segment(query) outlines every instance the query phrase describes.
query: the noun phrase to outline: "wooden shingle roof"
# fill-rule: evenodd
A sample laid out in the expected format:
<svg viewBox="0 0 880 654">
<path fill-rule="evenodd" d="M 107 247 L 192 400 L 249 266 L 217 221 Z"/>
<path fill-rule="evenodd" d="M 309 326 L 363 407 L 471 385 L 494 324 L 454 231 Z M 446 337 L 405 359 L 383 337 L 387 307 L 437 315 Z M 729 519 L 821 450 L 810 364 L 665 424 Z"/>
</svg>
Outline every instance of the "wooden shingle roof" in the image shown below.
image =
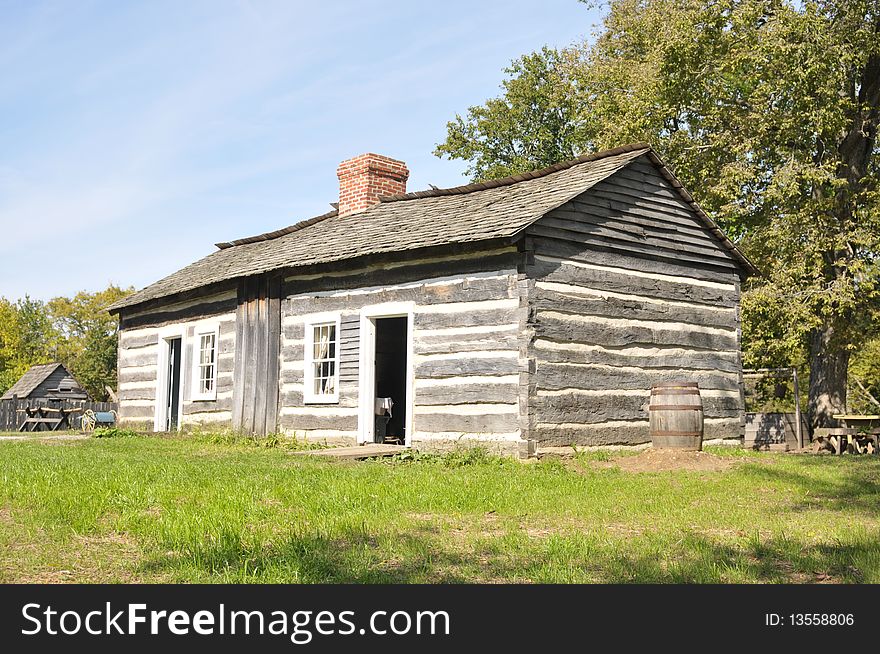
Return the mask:
<svg viewBox="0 0 880 654">
<path fill-rule="evenodd" d="M 10 399 L 15 396 L 21 399 L 27 398 L 47 379 L 60 367 L 64 369 L 65 375 L 72 378 L 72 376 L 63 364 L 55 362 L 53 363 L 41 364 L 35 365 L 28 369 L 3 395 L 1 399 Z"/>
<path fill-rule="evenodd" d="M 358 213 L 340 217 L 335 210 L 277 231 L 216 245 L 219 250 L 110 306 L 112 313 L 128 307 L 228 280 L 288 268 L 329 263 L 363 256 L 405 251 L 429 247 L 515 237 L 542 216 L 617 172 L 645 154 L 665 171 L 665 167 L 647 143 L 636 143 L 581 157 L 540 170 L 501 179 L 447 189 L 436 189 L 382 198 L 380 203 Z M 667 177 L 694 207 L 747 273 L 754 273 L 754 268 L 693 201 L 670 172 L 666 171 Z"/>
</svg>

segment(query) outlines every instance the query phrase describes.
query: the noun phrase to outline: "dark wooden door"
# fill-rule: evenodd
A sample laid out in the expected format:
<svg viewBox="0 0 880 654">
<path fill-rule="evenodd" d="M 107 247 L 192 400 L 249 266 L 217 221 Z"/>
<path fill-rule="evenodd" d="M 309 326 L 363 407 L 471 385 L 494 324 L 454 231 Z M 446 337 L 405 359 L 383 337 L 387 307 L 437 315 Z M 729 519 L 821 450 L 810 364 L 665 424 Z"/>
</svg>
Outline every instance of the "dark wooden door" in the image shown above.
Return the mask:
<svg viewBox="0 0 880 654">
<path fill-rule="evenodd" d="M 240 431 L 262 435 L 273 432 L 277 429 L 278 415 L 281 323 L 281 278 L 262 275 L 245 279 L 239 283 L 236 319 L 236 336 L 233 397 L 233 427 Z"/>
<path fill-rule="evenodd" d="M 167 399 L 165 432 L 175 431 L 179 428 L 180 420 L 180 398 L 182 341 L 181 337 L 167 340 L 168 354 L 168 380 L 166 392 Z"/>
</svg>

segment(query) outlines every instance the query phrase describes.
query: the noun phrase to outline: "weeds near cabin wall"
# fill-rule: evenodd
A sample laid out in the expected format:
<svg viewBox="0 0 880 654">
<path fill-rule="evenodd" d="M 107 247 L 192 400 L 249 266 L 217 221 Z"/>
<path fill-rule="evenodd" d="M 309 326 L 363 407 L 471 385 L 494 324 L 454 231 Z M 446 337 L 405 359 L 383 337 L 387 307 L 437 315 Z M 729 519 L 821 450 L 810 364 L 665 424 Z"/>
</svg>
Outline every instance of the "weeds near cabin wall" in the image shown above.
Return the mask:
<svg viewBox="0 0 880 654">
<path fill-rule="evenodd" d="M 188 436 L 198 442 L 227 446 L 232 446 L 267 449 L 279 449 L 293 451 L 326 449 L 328 445 L 298 437 L 295 432 L 291 435 L 280 433 L 271 433 L 264 436 L 257 435 L 226 428 L 221 429 L 196 427 L 187 432 Z"/>
<path fill-rule="evenodd" d="M 455 468 L 479 465 L 501 465 L 513 463 L 512 458 L 491 454 L 486 447 L 476 445 L 472 446 L 459 445 L 454 449 L 447 452 L 438 453 L 434 452 L 424 452 L 410 449 L 388 457 L 376 460 L 389 465 L 408 464 L 436 465 L 449 468 Z"/>
<path fill-rule="evenodd" d="M 124 438 L 145 437 L 146 435 L 140 432 L 134 430 L 118 427 L 97 427 L 91 434 L 93 438 Z"/>
</svg>

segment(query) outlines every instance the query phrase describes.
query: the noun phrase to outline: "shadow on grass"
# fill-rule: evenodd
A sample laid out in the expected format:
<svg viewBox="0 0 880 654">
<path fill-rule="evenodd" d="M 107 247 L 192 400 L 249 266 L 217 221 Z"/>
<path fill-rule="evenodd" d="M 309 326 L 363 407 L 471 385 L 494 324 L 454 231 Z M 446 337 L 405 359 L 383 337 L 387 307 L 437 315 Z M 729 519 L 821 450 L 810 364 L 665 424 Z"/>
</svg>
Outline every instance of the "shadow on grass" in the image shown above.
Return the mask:
<svg viewBox="0 0 880 654">
<path fill-rule="evenodd" d="M 208 535 L 191 534 L 182 541 L 164 542 L 140 570 L 189 581 L 320 583 L 467 583 L 530 582 L 553 583 L 590 582 L 621 583 L 815 583 L 820 582 L 880 583 L 880 535 L 874 527 L 834 540 L 759 535 L 730 538 L 694 531 L 656 532 L 621 538 L 599 531 L 548 533 L 536 538 L 513 530 L 443 530 L 436 524 L 414 525 L 400 524 L 393 528 L 372 531 L 364 527 L 338 528 L 329 533 L 287 534 L 261 540 L 245 529 L 228 528 Z M 747 461 L 736 469 L 754 488 L 771 487 L 796 499 L 779 504 L 780 512 L 798 512 L 822 509 L 875 520 L 880 513 L 880 459 L 869 457 L 792 456 L 772 465 Z"/>
<path fill-rule="evenodd" d="M 256 548 L 243 542 L 237 534 L 230 532 L 185 552 L 168 552 L 162 556 L 148 558 L 141 570 L 150 573 L 181 573 L 188 577 L 194 574 L 199 577 L 240 582 L 261 581 L 296 583 L 416 583 L 430 581 L 445 583 L 465 583 L 474 580 L 454 571 L 468 565 L 467 554 L 441 550 L 430 536 L 419 534 L 396 534 L 394 551 L 385 553 L 382 544 L 387 538 L 349 530 L 342 536 L 331 538 L 316 535 L 292 537 L 272 545 Z"/>
<path fill-rule="evenodd" d="M 767 465 L 747 465 L 743 470 L 757 480 L 784 484 L 796 487 L 798 495 L 807 498 L 786 506 L 784 510 L 801 511 L 820 509 L 852 513 L 857 512 L 872 517 L 880 516 L 880 458 L 865 456 L 849 456 L 842 458 L 827 456 L 799 455 L 799 471 Z M 829 466 L 836 472 L 833 476 L 828 474 Z"/>
<path fill-rule="evenodd" d="M 569 583 L 814 583 L 818 582 L 877 583 L 880 579 L 880 540 L 874 536 L 835 545 L 808 545 L 795 539 L 781 538 L 766 539 L 748 538 L 738 545 L 725 544 L 700 534 L 638 544 L 630 551 L 619 543 L 604 543 L 577 536 L 529 540 L 514 548 L 502 537 L 458 544 L 441 541 L 431 528 L 378 536 L 352 530 L 339 537 L 306 536 L 287 539 L 256 551 L 232 533 L 185 552 L 153 557 L 142 567 L 142 572 L 178 575 L 197 581 L 315 583 L 507 583 L 514 582 Z"/>
<path fill-rule="evenodd" d="M 742 547 L 736 547 L 699 536 L 691 536 L 683 540 L 683 548 L 664 557 L 620 555 L 613 561 L 605 581 L 612 583 L 850 583 L 877 582 L 880 577 L 880 541 L 866 538 L 855 542 L 836 545 L 806 545 L 796 540 L 777 538 L 760 541 L 752 539 Z"/>
</svg>

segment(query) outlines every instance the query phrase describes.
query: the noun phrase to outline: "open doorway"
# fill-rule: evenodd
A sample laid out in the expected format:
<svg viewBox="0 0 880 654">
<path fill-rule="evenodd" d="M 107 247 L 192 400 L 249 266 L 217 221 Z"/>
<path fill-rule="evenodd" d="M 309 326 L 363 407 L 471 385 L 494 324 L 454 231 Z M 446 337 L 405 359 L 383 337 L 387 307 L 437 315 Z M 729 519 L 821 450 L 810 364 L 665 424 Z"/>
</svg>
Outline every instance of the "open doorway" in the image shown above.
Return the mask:
<svg viewBox="0 0 880 654">
<path fill-rule="evenodd" d="M 374 305 L 362 308 L 360 317 L 359 398 L 358 443 L 398 443 L 408 447 L 414 435 L 413 431 L 414 373 L 413 338 L 414 302 L 401 302 Z M 389 416 L 385 415 L 383 398 L 390 398 L 392 404 Z"/>
<path fill-rule="evenodd" d="M 375 319 L 375 398 L 380 399 L 391 398 L 390 417 L 377 416 L 373 442 L 391 442 L 402 444 L 407 442 L 406 430 L 408 354 L 408 318 L 403 316 L 380 318 Z"/>
<path fill-rule="evenodd" d="M 165 339 L 167 351 L 167 368 L 165 376 L 166 382 L 165 386 L 164 419 L 162 426 L 164 431 L 176 431 L 180 424 L 180 399 L 182 355 L 182 338 Z"/>
</svg>

